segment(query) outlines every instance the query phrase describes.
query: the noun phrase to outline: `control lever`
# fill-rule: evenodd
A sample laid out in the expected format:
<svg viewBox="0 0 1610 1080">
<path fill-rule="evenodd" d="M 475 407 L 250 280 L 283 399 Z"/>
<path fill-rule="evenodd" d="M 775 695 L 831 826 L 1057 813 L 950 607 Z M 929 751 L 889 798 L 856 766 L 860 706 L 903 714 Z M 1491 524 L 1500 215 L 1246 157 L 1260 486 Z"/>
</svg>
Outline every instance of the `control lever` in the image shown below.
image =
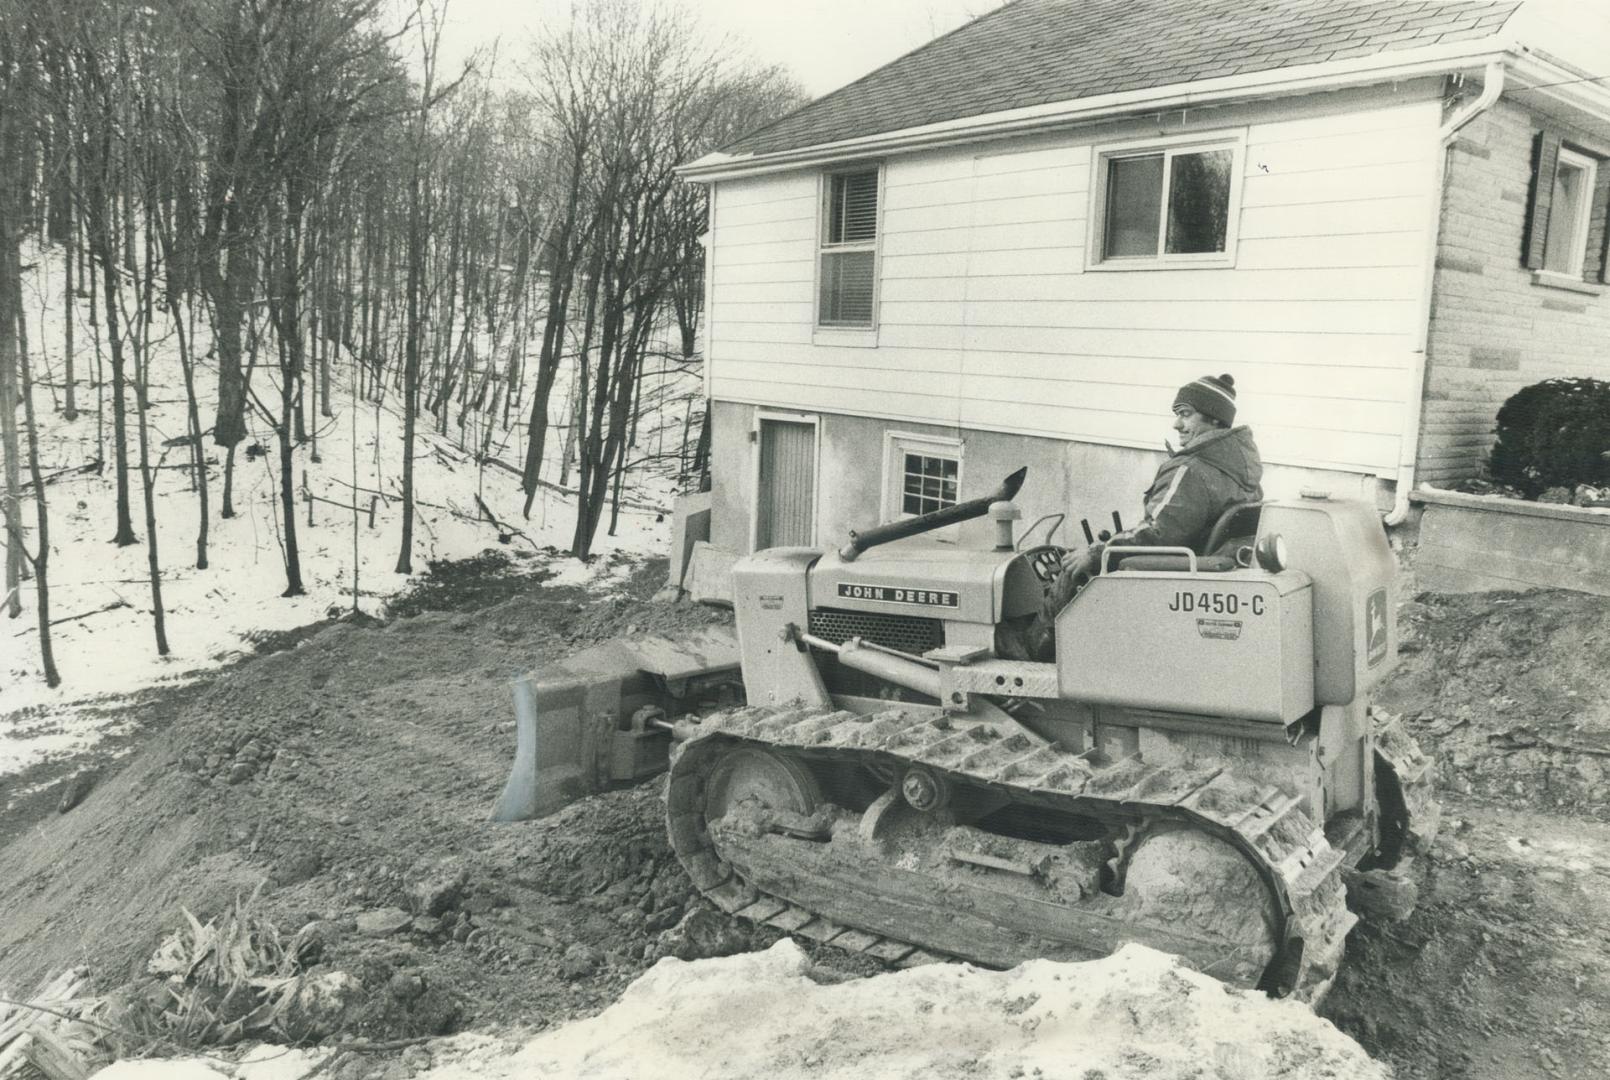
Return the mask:
<svg viewBox="0 0 1610 1080">
<path fill-rule="evenodd" d="M 1096 542 L 1096 538 L 1091 529 L 1088 519 L 1081 519 L 1080 524 L 1088 546 Z"/>
</svg>

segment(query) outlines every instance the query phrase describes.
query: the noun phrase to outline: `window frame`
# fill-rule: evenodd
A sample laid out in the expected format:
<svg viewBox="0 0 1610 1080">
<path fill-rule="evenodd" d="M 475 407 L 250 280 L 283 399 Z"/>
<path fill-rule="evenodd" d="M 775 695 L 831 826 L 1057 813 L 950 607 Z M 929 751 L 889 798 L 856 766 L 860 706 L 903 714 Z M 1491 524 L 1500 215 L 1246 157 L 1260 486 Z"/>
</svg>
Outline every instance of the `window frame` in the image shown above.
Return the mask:
<svg viewBox="0 0 1610 1080">
<path fill-rule="evenodd" d="M 1594 199 L 1597 189 L 1599 160 L 1562 143 L 1559 149 L 1549 181 L 1550 187 L 1550 213 L 1544 238 L 1543 263 L 1538 272 L 1546 278 L 1561 278 L 1580 282 L 1587 266 L 1587 250 Z M 1566 269 L 1550 269 L 1548 265 L 1550 248 L 1548 235 L 1556 220 L 1555 190 L 1558 186 L 1560 170 L 1563 166 L 1580 170 L 1583 176 L 1583 185 L 1574 221 L 1567 236 L 1568 260 Z"/>
<path fill-rule="evenodd" d="M 822 171 L 818 177 L 817 219 L 814 244 L 812 305 L 813 309 L 813 343 L 820 344 L 875 346 L 879 322 L 881 295 L 881 251 L 884 232 L 885 170 L 883 162 L 861 162 L 846 166 L 836 166 Z M 823 321 L 822 288 L 826 255 L 867 250 L 872 254 L 872 290 L 870 320 L 866 325 Z M 874 173 L 877 185 L 873 240 L 830 243 L 828 238 L 834 177 Z"/>
<path fill-rule="evenodd" d="M 1235 267 L 1245 160 L 1246 129 L 1175 135 L 1092 146 L 1087 246 L 1087 270 L 1114 272 L 1168 269 L 1218 269 Z M 1208 150 L 1230 150 L 1232 154 L 1224 249 L 1220 252 L 1170 254 L 1162 250 L 1166 242 L 1172 159 L 1178 155 Z M 1163 154 L 1163 188 L 1159 207 L 1158 253 L 1151 256 L 1106 256 L 1106 207 L 1111 163 L 1116 160 L 1147 156 L 1158 153 Z"/>
<path fill-rule="evenodd" d="M 902 507 L 905 469 L 905 456 L 909 453 L 930 457 L 954 460 L 956 464 L 956 486 L 958 504 L 965 479 L 965 441 L 959 438 L 897 430 L 885 430 L 884 437 L 882 491 L 879 520 L 885 523 L 906 520 L 916 516 L 904 512 Z M 925 535 L 932 539 L 955 543 L 958 526 L 949 526 Z"/>
<path fill-rule="evenodd" d="M 1598 146 L 1571 138 L 1558 127 L 1544 126 L 1534 132 L 1532 166 L 1522 237 L 1521 265 L 1530 272 L 1532 285 L 1566 290 L 1595 296 L 1603 293 L 1605 284 L 1610 282 L 1610 245 L 1606 245 L 1605 225 L 1599 225 L 1595 235 L 1595 210 L 1610 218 L 1610 155 Z M 1561 158 L 1579 169 L 1586 161 L 1588 188 L 1583 207 L 1579 207 L 1571 263 L 1578 268 L 1574 273 L 1545 269 L 1548 233 L 1554 210 L 1553 197 Z"/>
</svg>

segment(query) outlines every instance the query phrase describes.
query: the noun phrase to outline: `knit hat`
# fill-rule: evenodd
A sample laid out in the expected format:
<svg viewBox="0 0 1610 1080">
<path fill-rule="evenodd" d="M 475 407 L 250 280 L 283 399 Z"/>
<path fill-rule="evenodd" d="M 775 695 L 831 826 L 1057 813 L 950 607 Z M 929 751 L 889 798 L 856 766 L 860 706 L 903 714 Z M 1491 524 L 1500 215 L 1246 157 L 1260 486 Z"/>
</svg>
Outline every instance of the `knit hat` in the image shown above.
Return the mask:
<svg viewBox="0 0 1610 1080">
<path fill-rule="evenodd" d="M 1233 377 L 1227 373 L 1219 376 L 1203 376 L 1181 387 L 1176 394 L 1174 405 L 1187 404 L 1202 414 L 1223 423 L 1227 427 L 1233 425 L 1236 412 L 1236 394 Z"/>
</svg>

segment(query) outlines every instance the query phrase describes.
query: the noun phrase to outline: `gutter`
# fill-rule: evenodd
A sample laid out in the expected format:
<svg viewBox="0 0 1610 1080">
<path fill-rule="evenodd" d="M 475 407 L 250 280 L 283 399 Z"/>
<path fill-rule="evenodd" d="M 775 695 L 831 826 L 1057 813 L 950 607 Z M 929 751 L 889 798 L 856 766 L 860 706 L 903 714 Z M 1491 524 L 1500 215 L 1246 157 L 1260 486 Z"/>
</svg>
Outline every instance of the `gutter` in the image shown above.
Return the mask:
<svg viewBox="0 0 1610 1080">
<path fill-rule="evenodd" d="M 1160 109 L 1222 105 L 1268 97 L 1332 90 L 1446 74 L 1451 70 L 1501 62 L 1508 43 L 1490 37 L 1479 41 L 1331 62 L 1142 89 L 1004 111 L 765 154 L 708 154 L 675 170 L 684 180 L 702 183 L 847 162 L 888 154 L 1000 139 L 1026 132 L 1072 127 Z"/>
<path fill-rule="evenodd" d="M 1436 199 L 1436 210 L 1429 229 L 1425 284 L 1422 292 L 1412 373 L 1407 395 L 1408 409 L 1400 445 L 1400 460 L 1395 482 L 1394 505 L 1382 520 L 1386 527 L 1396 527 L 1407 519 L 1415 477 L 1425 393 L 1425 380 L 1428 363 L 1429 327 L 1433 303 L 1437 253 L 1439 249 L 1445 178 L 1450 149 L 1460 130 L 1489 109 L 1500 97 L 1505 87 L 1505 61 L 1502 57 L 1489 60 L 1486 67 L 1482 92 L 1474 101 L 1443 123 L 1439 133 L 1439 146 L 1435 161 L 1432 190 Z"/>
</svg>

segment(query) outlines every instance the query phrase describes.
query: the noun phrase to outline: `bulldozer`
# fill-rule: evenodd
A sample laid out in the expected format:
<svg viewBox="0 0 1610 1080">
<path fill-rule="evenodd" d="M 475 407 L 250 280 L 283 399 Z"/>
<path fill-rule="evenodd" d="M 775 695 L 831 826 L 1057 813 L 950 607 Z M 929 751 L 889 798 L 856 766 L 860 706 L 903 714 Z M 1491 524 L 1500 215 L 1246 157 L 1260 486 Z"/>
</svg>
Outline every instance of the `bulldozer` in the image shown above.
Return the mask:
<svg viewBox="0 0 1610 1080">
<path fill-rule="evenodd" d="M 1409 866 L 1434 835 L 1438 815 L 1431 764 L 1397 720 L 1371 708 L 1370 693 L 1396 664 L 1395 560 L 1374 508 L 1318 491 L 1229 508 L 1200 549 L 1106 546 L 1099 569 L 1055 618 L 1054 663 L 1002 658 L 997 631 L 1034 615 L 1061 569 L 1065 549 L 1015 536 L 1022 469 L 985 497 L 852 534 L 842 549 L 770 548 L 738 560 L 732 574 L 736 638 L 614 643 L 515 685 L 519 740 L 515 770 L 493 816 L 505 821 L 538 815 L 584 793 L 669 770 L 665 796 L 670 843 L 697 888 L 723 911 L 904 967 L 949 957 L 1002 969 L 1032 958 L 1093 959 L 1133 941 L 1166 951 L 1231 985 L 1317 1002 L 1333 983 L 1357 909 L 1404 915 Z M 921 535 L 989 514 L 993 547 L 937 543 Z"/>
</svg>

